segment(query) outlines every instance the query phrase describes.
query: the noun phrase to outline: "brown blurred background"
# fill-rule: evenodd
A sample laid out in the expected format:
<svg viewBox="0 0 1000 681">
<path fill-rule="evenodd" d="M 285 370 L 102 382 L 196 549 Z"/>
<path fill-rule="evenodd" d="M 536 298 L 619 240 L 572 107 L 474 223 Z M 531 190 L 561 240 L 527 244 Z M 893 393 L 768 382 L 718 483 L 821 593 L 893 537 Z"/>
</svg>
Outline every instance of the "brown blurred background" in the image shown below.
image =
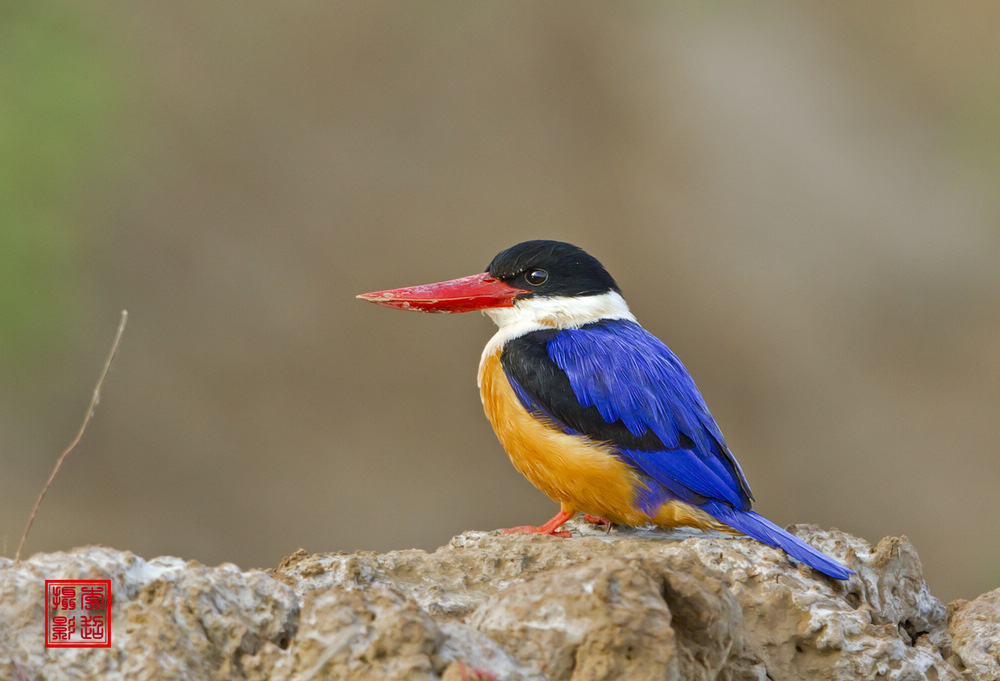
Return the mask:
<svg viewBox="0 0 1000 681">
<path fill-rule="evenodd" d="M 608 265 L 640 320 L 686 361 L 751 481 L 761 512 L 779 523 L 816 522 L 876 540 L 904 533 L 916 543 L 934 593 L 947 600 L 1000 586 L 1000 525 L 996 517 L 1000 434 L 1000 4 L 829 3 L 375 2 L 186 2 L 5 3 L 0 12 L 0 538 L 12 556 L 29 510 L 54 461 L 76 432 L 123 307 L 132 317 L 94 422 L 51 489 L 27 544 L 27 554 L 98 542 L 139 553 L 271 567 L 289 552 L 437 547 L 460 531 L 544 522 L 557 508 L 512 469 L 482 413 L 474 380 L 479 353 L 494 328 L 481 315 L 427 316 L 385 310 L 353 299 L 358 293 L 480 272 L 497 251 L 523 239 L 552 237 L 580 244 Z"/>
</svg>

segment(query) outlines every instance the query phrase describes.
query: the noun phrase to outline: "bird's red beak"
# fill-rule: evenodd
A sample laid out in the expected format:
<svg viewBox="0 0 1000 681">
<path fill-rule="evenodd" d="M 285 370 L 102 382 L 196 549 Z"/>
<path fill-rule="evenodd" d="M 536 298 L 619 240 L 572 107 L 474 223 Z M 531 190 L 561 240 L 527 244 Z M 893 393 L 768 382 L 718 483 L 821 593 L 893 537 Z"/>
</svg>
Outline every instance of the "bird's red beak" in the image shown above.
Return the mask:
<svg viewBox="0 0 1000 681">
<path fill-rule="evenodd" d="M 500 307 L 513 307 L 515 298 L 528 291 L 511 286 L 491 277 L 486 272 L 453 280 L 404 288 L 360 294 L 358 298 L 381 305 L 399 309 L 438 313 L 458 313 Z"/>
</svg>

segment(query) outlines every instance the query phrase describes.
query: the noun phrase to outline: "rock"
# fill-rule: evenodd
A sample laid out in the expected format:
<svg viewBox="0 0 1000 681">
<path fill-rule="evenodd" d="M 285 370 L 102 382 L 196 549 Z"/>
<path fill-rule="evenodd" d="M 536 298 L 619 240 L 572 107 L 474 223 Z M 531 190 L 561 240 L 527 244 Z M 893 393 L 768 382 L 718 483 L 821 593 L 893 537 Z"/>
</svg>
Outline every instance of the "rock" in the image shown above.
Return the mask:
<svg viewBox="0 0 1000 681">
<path fill-rule="evenodd" d="M 293 554 L 272 571 L 242 571 L 230 564 L 212 568 L 174 558 L 148 560 L 106 547 L 84 547 L 64 553 L 39 554 L 19 564 L 0 559 L 0 679 L 43 678 L 303 680 L 313 679 L 571 681 L 670 679 L 899 679 L 1000 679 L 1000 589 L 947 609 L 928 591 L 917 554 L 906 538 L 886 538 L 874 547 L 850 535 L 803 525 L 792 528 L 797 535 L 843 561 L 859 574 L 845 582 L 832 580 L 753 540 L 687 531 L 597 529 L 585 523 L 572 523 L 572 539 L 479 532 L 464 533 L 433 553 L 407 549 L 381 554 Z M 111 649 L 44 649 L 44 579 L 111 579 L 112 589 Z"/>
<path fill-rule="evenodd" d="M 663 597 L 663 578 L 648 570 L 638 561 L 612 557 L 604 557 L 537 574 L 486 598 L 467 619 L 467 623 L 509 650 L 521 665 L 544 678 L 590 680 L 680 678 L 675 636 L 671 623 L 671 614 Z"/>
<path fill-rule="evenodd" d="M 949 628 L 953 653 L 951 662 L 964 673 L 964 678 L 970 681 L 995 681 L 1000 678 L 1000 587 L 981 596 L 970 602 L 962 600 L 954 602 L 950 607 L 951 613 Z"/>
<path fill-rule="evenodd" d="M 229 563 L 212 568 L 170 557 L 147 561 L 130 553 L 92 545 L 64 553 L 38 554 L 18 564 L 6 559 L 0 567 L 0 678 L 9 669 L 22 668 L 27 678 L 64 678 L 157 679 L 180 678 L 220 679 L 241 678 L 240 664 L 243 657 L 257 652 L 266 641 L 286 647 L 298 626 L 299 601 L 293 590 L 261 571 L 242 571 Z M 68 649 L 44 647 L 44 583 L 46 579 L 108 579 L 111 584 L 111 648 Z"/>
</svg>

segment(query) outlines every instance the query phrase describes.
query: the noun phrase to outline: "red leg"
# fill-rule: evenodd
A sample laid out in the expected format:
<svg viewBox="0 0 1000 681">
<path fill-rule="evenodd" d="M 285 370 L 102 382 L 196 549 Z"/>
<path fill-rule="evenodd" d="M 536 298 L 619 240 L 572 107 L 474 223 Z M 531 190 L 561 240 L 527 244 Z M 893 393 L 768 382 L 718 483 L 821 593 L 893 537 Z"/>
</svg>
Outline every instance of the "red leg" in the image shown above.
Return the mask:
<svg viewBox="0 0 1000 681">
<path fill-rule="evenodd" d="M 604 527 L 608 527 L 612 524 L 607 520 L 601 517 L 588 514 L 584 514 L 580 517 L 585 521 L 592 524 Z"/>
<path fill-rule="evenodd" d="M 562 537 L 570 537 L 571 533 L 567 531 L 561 532 L 555 531 L 565 523 L 572 518 L 572 515 L 561 509 L 558 514 L 541 526 L 521 526 L 499 530 L 503 533 L 508 534 L 522 533 L 527 534 L 543 534 Z"/>
</svg>

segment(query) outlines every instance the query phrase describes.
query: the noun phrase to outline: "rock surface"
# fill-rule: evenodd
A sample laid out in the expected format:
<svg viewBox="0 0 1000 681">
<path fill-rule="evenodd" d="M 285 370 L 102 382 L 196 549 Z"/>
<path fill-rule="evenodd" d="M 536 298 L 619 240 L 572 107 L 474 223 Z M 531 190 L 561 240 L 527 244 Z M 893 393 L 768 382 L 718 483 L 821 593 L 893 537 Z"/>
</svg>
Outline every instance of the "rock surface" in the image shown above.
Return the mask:
<svg viewBox="0 0 1000 681">
<path fill-rule="evenodd" d="M 65 553 L 39 554 L 19 564 L 0 559 L 0 679 L 321 679 L 573 681 L 671 679 L 783 680 L 884 679 L 984 680 L 1000 678 L 1000 589 L 946 609 L 926 588 L 918 555 L 905 538 L 885 538 L 875 547 L 847 534 L 796 525 L 794 533 L 847 564 L 859 574 L 844 583 L 829 579 L 754 541 L 692 532 L 600 529 L 574 522 L 572 539 L 468 531 L 433 553 L 407 549 L 383 554 L 292 554 L 277 569 L 242 571 L 231 564 L 212 568 L 170 557 L 149 560 L 105 547 L 82 547 Z M 44 579 L 110 579 L 112 587 L 111 648 L 70 649 L 44 648 Z"/>
</svg>

